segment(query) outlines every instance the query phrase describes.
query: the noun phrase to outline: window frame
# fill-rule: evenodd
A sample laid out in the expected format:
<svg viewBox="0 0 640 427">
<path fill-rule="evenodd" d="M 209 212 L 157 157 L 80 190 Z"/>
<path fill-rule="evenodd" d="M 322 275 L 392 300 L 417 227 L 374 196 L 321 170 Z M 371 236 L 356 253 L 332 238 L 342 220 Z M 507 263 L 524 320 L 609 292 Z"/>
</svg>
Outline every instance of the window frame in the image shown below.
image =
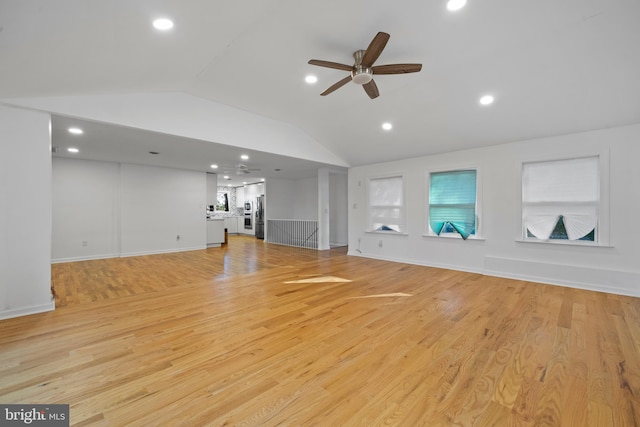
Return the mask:
<svg viewBox="0 0 640 427">
<path fill-rule="evenodd" d="M 365 196 L 366 196 L 367 215 L 366 222 L 367 220 L 366 232 L 369 233 L 390 234 L 397 235 L 407 235 L 407 210 L 406 212 L 407 200 L 406 194 L 407 190 L 406 179 L 406 174 L 402 172 L 398 172 L 396 173 L 392 173 L 370 176 L 366 178 Z M 402 186 L 402 203 L 400 207 L 400 212 L 401 224 L 399 224 L 400 231 L 390 230 L 377 230 L 373 228 L 372 217 L 372 210 L 374 207 L 371 203 L 371 198 L 370 194 L 372 181 L 388 179 L 391 178 L 400 178 Z"/>
<path fill-rule="evenodd" d="M 483 196 L 482 192 L 483 182 L 482 170 L 480 166 L 476 164 L 469 164 L 467 165 L 453 165 L 449 167 L 440 168 L 430 168 L 425 171 L 425 177 L 423 181 L 425 184 L 423 208 L 424 210 L 424 229 L 427 231 L 421 235 L 424 237 L 430 237 L 446 239 L 457 239 L 464 240 L 458 232 L 454 231 L 450 232 L 442 231 L 439 235 L 431 228 L 430 221 L 430 202 L 431 175 L 435 173 L 439 173 L 465 171 L 474 170 L 476 173 L 476 190 L 475 213 L 475 234 L 470 234 L 466 240 L 484 240 L 483 231 L 481 224 L 482 212 L 482 202 Z"/>
<path fill-rule="evenodd" d="M 214 210 L 217 212 L 230 212 L 231 208 L 230 207 L 230 196 L 228 191 L 218 191 L 216 195 L 216 204 Z M 222 195 L 225 200 L 224 201 L 220 201 L 220 196 Z M 224 205 L 224 208 L 221 208 L 222 205 Z"/>
<path fill-rule="evenodd" d="M 610 181 L 609 150 L 583 150 L 568 155 L 544 156 L 527 158 L 520 161 L 518 167 L 520 177 L 519 184 L 519 236 L 515 241 L 526 243 L 560 245 L 595 247 L 611 247 L 610 236 L 610 226 L 609 185 Z M 565 161 L 597 157 L 599 178 L 599 201 L 596 205 L 597 218 L 594 235 L 594 241 L 584 240 L 552 239 L 543 240 L 535 237 L 528 237 L 524 217 L 525 204 L 523 194 L 524 164 L 535 163 L 549 163 L 557 161 Z M 571 205 L 576 206 L 590 204 L 586 202 L 546 202 L 539 205 L 554 206 Z"/>
</svg>

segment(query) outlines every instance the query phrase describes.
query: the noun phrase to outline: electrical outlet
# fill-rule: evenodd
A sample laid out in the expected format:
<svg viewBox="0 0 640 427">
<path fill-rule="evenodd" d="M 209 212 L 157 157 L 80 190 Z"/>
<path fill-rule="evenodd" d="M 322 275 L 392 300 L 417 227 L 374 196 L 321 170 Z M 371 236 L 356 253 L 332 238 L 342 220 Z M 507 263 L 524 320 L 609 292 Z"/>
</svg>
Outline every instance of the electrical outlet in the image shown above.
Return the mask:
<svg viewBox="0 0 640 427">
<path fill-rule="evenodd" d="M 383 242 L 384 241 L 380 240 L 378 245 L 379 247 L 383 247 Z"/>
<path fill-rule="evenodd" d="M 82 247 L 87 247 L 88 245 L 88 241 L 82 241 Z"/>
<path fill-rule="evenodd" d="M 177 235 L 176 238 L 176 240 L 180 240 L 180 235 Z"/>
</svg>

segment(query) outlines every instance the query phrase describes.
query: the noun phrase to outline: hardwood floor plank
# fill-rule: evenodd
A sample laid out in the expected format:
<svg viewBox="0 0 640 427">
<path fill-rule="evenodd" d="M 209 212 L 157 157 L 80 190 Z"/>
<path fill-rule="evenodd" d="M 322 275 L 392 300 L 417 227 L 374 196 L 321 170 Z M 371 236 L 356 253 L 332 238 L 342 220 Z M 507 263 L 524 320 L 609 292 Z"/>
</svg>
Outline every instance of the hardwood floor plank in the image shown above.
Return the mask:
<svg viewBox="0 0 640 427">
<path fill-rule="evenodd" d="M 56 311 L 0 321 L 0 403 L 70 403 L 72 425 L 113 426 L 185 425 L 311 426 L 393 425 L 404 426 L 631 426 L 640 424 L 640 299 L 433 268 L 348 256 L 344 247 L 323 252 L 272 245 L 253 238 L 231 236 L 227 246 L 198 251 L 52 265 L 52 283 L 57 291 Z"/>
</svg>

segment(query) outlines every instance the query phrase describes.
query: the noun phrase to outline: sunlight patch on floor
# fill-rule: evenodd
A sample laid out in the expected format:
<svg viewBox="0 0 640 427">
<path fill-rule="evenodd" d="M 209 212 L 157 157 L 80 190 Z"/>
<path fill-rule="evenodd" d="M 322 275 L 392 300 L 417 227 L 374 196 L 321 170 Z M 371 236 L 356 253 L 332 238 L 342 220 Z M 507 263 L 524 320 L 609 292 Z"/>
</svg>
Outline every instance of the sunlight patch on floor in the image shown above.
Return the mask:
<svg viewBox="0 0 640 427">
<path fill-rule="evenodd" d="M 322 276 L 320 277 L 314 277 L 310 278 L 291 281 L 283 282 L 287 284 L 304 283 L 344 283 L 353 282 L 350 280 L 332 276 Z"/>
<path fill-rule="evenodd" d="M 412 294 L 402 293 L 387 293 L 385 294 L 370 295 L 347 298 L 350 299 L 356 299 L 373 298 L 394 297 L 410 297 L 414 296 Z"/>
</svg>

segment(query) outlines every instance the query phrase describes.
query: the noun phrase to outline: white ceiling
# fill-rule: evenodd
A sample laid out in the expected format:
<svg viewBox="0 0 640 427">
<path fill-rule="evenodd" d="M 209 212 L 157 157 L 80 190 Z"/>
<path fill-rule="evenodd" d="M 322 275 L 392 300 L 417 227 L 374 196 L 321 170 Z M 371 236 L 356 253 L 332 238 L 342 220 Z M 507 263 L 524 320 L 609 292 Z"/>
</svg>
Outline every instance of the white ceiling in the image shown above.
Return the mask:
<svg viewBox="0 0 640 427">
<path fill-rule="evenodd" d="M 467 6 L 454 14 L 446 9 L 446 0 L 324 0 L 249 0 L 230 2 L 203 0 L 1 0 L 0 5 L 0 99 L 51 96 L 181 92 L 295 126 L 352 166 L 570 133 L 640 122 L 640 0 L 468 0 Z M 388 32 L 392 37 L 375 65 L 403 62 L 423 63 L 421 73 L 375 77 L 381 95 L 372 101 L 356 84 L 350 84 L 323 98 L 319 94 L 348 73 L 306 64 L 311 58 L 351 64 L 353 51 L 365 48 L 378 31 Z M 187 155 L 170 151 L 171 140 L 149 131 L 138 134 L 132 129 L 112 130 L 123 133 L 146 154 L 154 144 L 161 144 L 170 166 L 183 167 L 190 157 L 202 158 L 204 147 L 219 149 L 225 163 L 236 164 L 238 149 L 187 139 L 182 146 L 194 151 Z M 108 144 L 101 139 L 98 158 L 135 157 L 121 144 Z M 175 29 L 162 34 L 151 28 L 152 19 L 164 15 L 175 20 Z M 285 172 L 288 158 L 274 155 L 264 166 L 265 172 L 280 166 Z M 497 100 L 489 107 L 478 106 L 478 98 L 485 93 L 492 93 Z M 304 82 L 305 74 L 314 73 L 320 81 L 311 87 Z M 385 120 L 395 125 L 389 133 L 380 128 Z M 66 125 L 66 118 L 54 116 L 54 124 Z M 296 167 L 313 168 L 319 166 L 301 161 Z M 108 131 L 101 123 L 92 124 Z"/>
</svg>

